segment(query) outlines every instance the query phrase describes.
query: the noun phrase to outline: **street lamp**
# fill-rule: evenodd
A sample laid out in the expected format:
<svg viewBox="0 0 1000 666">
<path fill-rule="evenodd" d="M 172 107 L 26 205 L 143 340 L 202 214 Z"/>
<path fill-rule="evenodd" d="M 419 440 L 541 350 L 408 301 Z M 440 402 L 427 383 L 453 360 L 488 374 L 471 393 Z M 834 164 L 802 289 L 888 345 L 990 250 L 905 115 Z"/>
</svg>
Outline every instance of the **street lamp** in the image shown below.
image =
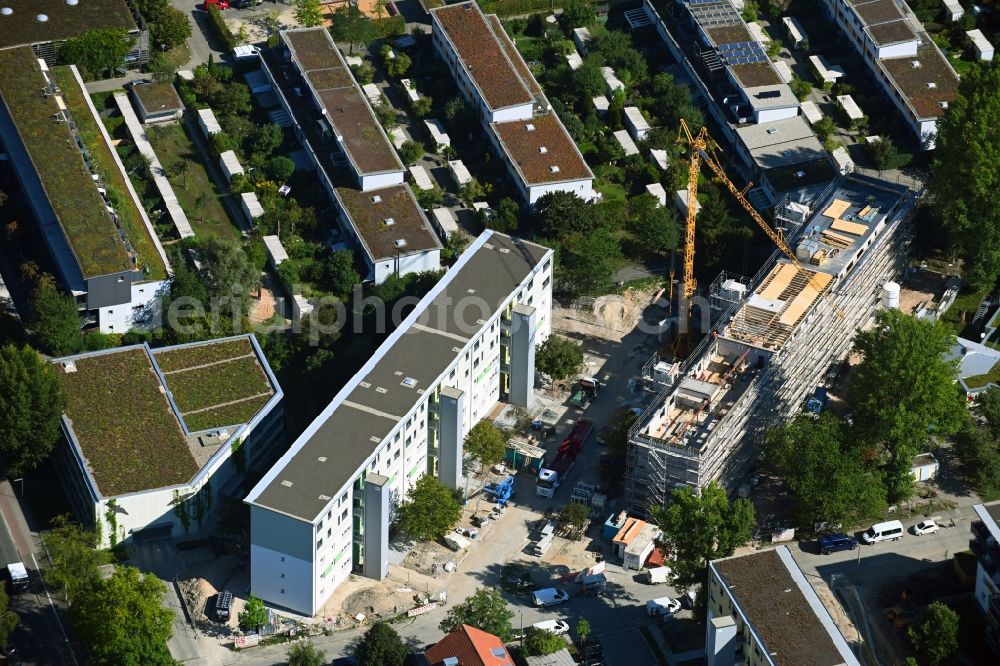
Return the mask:
<svg viewBox="0 0 1000 666">
<path fill-rule="evenodd" d="M 524 647 L 523 642 L 524 644 L 524 638 L 523 615 L 523 611 L 519 609 L 520 623 L 520 630 L 519 634 L 520 638 L 520 645 L 522 652 Z"/>
</svg>

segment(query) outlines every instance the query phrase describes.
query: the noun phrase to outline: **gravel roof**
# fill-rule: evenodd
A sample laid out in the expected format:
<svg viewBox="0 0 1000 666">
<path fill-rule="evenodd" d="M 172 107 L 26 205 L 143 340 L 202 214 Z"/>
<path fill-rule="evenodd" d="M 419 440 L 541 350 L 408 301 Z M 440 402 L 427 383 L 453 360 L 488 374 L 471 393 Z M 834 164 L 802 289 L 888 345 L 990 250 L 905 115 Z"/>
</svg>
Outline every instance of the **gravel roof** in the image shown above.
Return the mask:
<svg viewBox="0 0 1000 666">
<path fill-rule="evenodd" d="M 529 185 L 589 178 L 593 178 L 593 174 L 555 113 L 549 112 L 531 119 L 498 123 L 492 125 L 503 147 Z M 552 167 L 559 167 L 557 172 L 552 171 Z"/>
</svg>

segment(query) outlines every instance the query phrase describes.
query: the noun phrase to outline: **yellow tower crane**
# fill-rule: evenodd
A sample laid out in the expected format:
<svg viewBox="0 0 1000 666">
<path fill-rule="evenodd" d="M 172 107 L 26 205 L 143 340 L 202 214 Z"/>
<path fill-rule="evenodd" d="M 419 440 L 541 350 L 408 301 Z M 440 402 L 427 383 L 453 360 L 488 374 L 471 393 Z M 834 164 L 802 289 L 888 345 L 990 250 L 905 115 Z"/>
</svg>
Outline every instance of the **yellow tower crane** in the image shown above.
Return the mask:
<svg viewBox="0 0 1000 666">
<path fill-rule="evenodd" d="M 703 127 L 694 135 L 685 120 L 681 119 L 678 140 L 679 144 L 685 140 L 690 148 L 689 174 L 684 256 L 683 295 L 687 301 L 694 295 L 696 288 L 694 273 L 695 235 L 697 208 L 697 189 L 701 162 L 706 164 L 757 224 L 778 248 L 799 271 L 807 271 L 811 276 L 815 276 L 815 271 L 811 271 L 801 264 L 779 230 L 772 228 L 755 209 L 745 195 L 752 185 L 750 182 L 742 191 L 730 180 L 714 153 L 715 141 L 709 136 L 707 128 Z M 815 277 L 809 277 L 820 294 L 826 299 L 825 285 L 820 285 L 815 282 Z M 843 316 L 843 312 L 835 308 L 837 316 Z"/>
</svg>

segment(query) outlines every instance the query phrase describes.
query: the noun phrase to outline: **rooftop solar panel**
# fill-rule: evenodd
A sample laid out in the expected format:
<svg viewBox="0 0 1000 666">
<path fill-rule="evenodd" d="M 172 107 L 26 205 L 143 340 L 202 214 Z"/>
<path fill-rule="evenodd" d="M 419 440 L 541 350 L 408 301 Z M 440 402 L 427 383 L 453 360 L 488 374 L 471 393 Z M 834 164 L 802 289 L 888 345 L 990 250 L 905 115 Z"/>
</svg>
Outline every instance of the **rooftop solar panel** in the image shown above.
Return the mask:
<svg viewBox="0 0 1000 666">
<path fill-rule="evenodd" d="M 764 63 L 770 60 L 759 43 L 755 42 L 737 42 L 739 43 L 724 44 L 717 47 L 717 50 L 721 58 L 729 65 L 735 65 L 759 63 Z"/>
</svg>

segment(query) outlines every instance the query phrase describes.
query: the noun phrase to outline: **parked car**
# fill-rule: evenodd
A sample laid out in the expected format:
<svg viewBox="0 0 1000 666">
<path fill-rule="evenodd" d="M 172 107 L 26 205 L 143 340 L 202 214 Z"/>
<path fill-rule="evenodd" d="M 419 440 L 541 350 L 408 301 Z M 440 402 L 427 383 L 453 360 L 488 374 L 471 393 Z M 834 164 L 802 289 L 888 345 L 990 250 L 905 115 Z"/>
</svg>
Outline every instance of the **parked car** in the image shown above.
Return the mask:
<svg viewBox="0 0 1000 666">
<path fill-rule="evenodd" d="M 205 12 L 207 11 L 211 5 L 215 5 L 219 11 L 229 9 L 230 5 L 229 0 L 205 0 L 204 5 Z"/>
<path fill-rule="evenodd" d="M 540 630 L 547 631 L 556 635 L 564 635 L 568 633 L 570 628 L 568 623 L 562 620 L 553 620 L 555 619 L 538 622 L 532 625 L 533 628 Z"/>
<path fill-rule="evenodd" d="M 936 533 L 939 531 L 940 527 L 934 520 L 928 519 L 920 522 L 913 526 L 912 529 L 913 534 L 919 536 Z"/>
<path fill-rule="evenodd" d="M 569 594 L 565 591 L 554 588 L 543 588 L 532 593 L 533 605 L 545 607 L 557 605 L 566 602 L 569 598 Z"/>
<path fill-rule="evenodd" d="M 820 552 L 826 556 L 834 552 L 845 550 L 854 550 L 858 545 L 857 540 L 849 535 L 840 533 L 824 535 L 819 538 Z"/>
<path fill-rule="evenodd" d="M 896 520 L 875 524 L 863 533 L 862 537 L 866 544 L 872 544 L 887 541 L 895 541 L 900 539 L 904 536 L 904 531 L 902 523 Z"/>
<path fill-rule="evenodd" d="M 674 614 L 682 608 L 682 604 L 680 600 L 667 597 L 662 597 L 657 599 L 649 600 L 646 605 L 648 615 L 654 617 Z"/>
</svg>

